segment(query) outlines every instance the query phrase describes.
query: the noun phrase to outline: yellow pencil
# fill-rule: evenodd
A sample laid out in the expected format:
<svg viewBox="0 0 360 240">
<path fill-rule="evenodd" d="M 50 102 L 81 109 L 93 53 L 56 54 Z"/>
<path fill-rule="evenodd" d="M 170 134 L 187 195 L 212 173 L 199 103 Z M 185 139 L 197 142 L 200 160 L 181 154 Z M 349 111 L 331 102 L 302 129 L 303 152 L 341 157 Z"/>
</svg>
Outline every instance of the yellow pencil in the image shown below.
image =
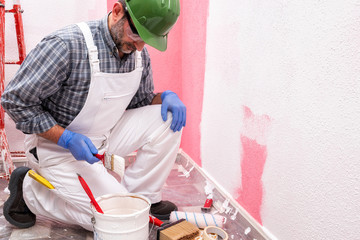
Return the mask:
<svg viewBox="0 0 360 240">
<path fill-rule="evenodd" d="M 50 189 L 55 189 L 55 187 L 47 180 L 43 177 L 32 170 L 29 170 L 28 173 L 29 176 L 43 185 Z"/>
</svg>

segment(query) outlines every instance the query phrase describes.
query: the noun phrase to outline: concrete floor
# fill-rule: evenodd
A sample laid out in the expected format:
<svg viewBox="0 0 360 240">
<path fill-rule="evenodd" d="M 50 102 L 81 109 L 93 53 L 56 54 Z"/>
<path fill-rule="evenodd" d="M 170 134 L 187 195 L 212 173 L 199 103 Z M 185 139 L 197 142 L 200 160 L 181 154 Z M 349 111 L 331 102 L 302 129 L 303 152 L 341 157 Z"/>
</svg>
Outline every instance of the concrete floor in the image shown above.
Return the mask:
<svg viewBox="0 0 360 240">
<path fill-rule="evenodd" d="M 206 198 L 205 190 L 209 183 L 213 186 L 211 181 L 196 167 L 185 157 L 181 154 L 179 154 L 173 169 L 163 189 L 163 199 L 172 201 L 178 206 L 179 211 L 192 212 L 201 212 L 201 207 L 204 205 Z M 9 195 L 4 190 L 7 186 L 7 181 L 0 179 L 0 240 L 52 239 L 73 239 L 80 240 L 93 239 L 93 233 L 85 230 L 80 227 L 73 225 L 68 225 L 53 221 L 41 216 L 37 216 L 37 221 L 34 227 L 26 229 L 18 229 L 7 222 L 2 213 L 3 204 Z M 236 207 L 230 204 L 224 209 L 224 202 L 227 203 L 228 197 L 222 195 L 216 186 L 214 186 L 213 193 L 214 206 L 211 210 L 211 213 L 225 216 L 227 219 L 224 229 L 229 234 L 229 239 L 240 240 L 255 240 L 267 239 L 264 234 L 257 231 L 239 212 Z M 155 240 L 157 227 L 149 224 L 149 240 Z M 129 163 L 135 160 L 136 156 L 130 156 L 125 160 Z"/>
</svg>

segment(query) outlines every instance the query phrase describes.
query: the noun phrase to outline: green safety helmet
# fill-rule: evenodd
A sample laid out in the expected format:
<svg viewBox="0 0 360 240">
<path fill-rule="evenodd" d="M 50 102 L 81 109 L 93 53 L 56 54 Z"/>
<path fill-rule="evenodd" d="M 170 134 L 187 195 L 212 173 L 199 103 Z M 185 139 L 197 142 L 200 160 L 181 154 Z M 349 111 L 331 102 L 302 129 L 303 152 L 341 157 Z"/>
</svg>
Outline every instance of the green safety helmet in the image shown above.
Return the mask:
<svg viewBox="0 0 360 240">
<path fill-rule="evenodd" d="M 180 14 L 180 5 L 179 0 L 126 0 L 126 6 L 129 13 L 138 33 L 145 43 L 161 51 L 165 51 L 167 48 L 167 40 L 169 32 L 176 22 Z"/>
</svg>

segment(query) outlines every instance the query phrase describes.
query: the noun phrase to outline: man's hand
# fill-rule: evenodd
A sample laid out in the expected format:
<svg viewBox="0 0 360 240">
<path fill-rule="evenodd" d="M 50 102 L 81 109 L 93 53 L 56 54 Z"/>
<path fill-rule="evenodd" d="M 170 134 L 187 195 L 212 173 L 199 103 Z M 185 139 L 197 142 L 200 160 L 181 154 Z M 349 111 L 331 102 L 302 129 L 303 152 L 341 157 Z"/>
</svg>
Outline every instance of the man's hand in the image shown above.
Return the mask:
<svg viewBox="0 0 360 240">
<path fill-rule="evenodd" d="M 174 132 L 179 131 L 186 125 L 186 107 L 175 93 L 169 90 L 167 90 L 161 94 L 162 105 L 161 106 L 161 114 L 164 121 L 168 120 L 167 119 L 167 111 L 171 112 L 173 117 L 172 122 L 170 127 Z"/>
<path fill-rule="evenodd" d="M 60 146 L 66 149 L 69 149 L 73 156 L 78 160 L 84 160 L 91 164 L 95 163 L 96 162 L 100 160 L 93 155 L 98 153 L 98 151 L 96 147 L 95 147 L 89 138 L 81 134 L 75 133 L 65 129 L 65 130 L 60 137 L 57 143 Z"/>
</svg>

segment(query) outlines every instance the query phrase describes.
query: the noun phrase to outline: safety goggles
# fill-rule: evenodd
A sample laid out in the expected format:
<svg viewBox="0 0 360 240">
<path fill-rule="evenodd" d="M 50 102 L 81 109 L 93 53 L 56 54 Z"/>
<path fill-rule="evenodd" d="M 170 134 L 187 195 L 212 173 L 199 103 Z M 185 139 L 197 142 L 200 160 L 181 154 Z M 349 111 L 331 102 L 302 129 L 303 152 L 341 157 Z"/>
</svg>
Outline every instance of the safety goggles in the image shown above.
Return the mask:
<svg viewBox="0 0 360 240">
<path fill-rule="evenodd" d="M 133 40 L 136 41 L 143 41 L 139 35 L 137 30 L 132 21 L 129 13 L 127 9 L 125 9 L 125 14 L 130 27 L 130 29 L 128 28 L 125 30 L 127 35 Z"/>
</svg>

